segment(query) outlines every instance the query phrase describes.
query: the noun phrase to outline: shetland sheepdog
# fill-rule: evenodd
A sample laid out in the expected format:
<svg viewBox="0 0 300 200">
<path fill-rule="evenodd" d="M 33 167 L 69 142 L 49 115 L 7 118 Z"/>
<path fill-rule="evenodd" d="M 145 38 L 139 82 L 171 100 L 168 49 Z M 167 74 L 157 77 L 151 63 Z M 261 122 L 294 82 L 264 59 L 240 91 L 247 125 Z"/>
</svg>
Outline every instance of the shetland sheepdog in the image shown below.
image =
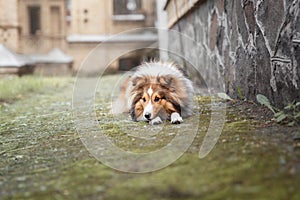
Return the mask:
<svg viewBox="0 0 300 200">
<path fill-rule="evenodd" d="M 190 116 L 192 114 L 193 100 L 193 89 L 192 82 L 187 77 L 183 70 L 173 63 L 155 62 L 151 62 L 147 63 L 144 63 L 138 67 L 136 71 L 128 78 L 124 82 L 121 87 L 121 92 L 118 99 L 114 103 L 112 109 L 112 113 L 115 114 L 123 112 L 129 112 L 134 121 L 148 121 L 151 125 L 160 124 L 165 120 L 169 120 L 174 124 L 178 124 L 183 122 L 183 118 Z"/>
</svg>

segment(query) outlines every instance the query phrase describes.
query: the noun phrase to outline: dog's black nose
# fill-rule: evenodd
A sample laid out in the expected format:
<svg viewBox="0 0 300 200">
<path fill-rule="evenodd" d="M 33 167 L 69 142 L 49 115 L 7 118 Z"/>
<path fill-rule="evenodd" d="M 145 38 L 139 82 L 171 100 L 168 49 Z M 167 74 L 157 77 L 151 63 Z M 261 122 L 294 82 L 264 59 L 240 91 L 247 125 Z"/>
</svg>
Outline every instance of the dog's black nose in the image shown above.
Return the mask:
<svg viewBox="0 0 300 200">
<path fill-rule="evenodd" d="M 145 113 L 145 115 L 144 115 L 147 120 L 148 118 L 148 121 L 151 117 L 151 113 Z"/>
</svg>

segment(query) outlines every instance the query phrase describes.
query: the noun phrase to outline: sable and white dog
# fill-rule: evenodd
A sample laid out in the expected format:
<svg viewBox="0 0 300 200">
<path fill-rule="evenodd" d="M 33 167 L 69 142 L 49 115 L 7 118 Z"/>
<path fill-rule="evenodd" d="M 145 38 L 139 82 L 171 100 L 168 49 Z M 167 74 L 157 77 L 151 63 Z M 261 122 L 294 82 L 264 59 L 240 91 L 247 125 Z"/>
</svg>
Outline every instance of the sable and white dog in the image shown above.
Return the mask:
<svg viewBox="0 0 300 200">
<path fill-rule="evenodd" d="M 168 119 L 174 124 L 182 123 L 184 117 L 190 116 L 192 114 L 193 100 L 193 87 L 191 82 L 182 71 L 172 63 L 154 62 L 145 63 L 138 67 L 136 71 L 125 81 L 121 87 L 121 93 L 117 101 L 113 104 L 112 111 L 115 114 L 123 112 L 130 112 L 131 116 L 134 121 L 149 121 L 149 123 L 153 125 L 162 123 L 164 120 Z"/>
</svg>

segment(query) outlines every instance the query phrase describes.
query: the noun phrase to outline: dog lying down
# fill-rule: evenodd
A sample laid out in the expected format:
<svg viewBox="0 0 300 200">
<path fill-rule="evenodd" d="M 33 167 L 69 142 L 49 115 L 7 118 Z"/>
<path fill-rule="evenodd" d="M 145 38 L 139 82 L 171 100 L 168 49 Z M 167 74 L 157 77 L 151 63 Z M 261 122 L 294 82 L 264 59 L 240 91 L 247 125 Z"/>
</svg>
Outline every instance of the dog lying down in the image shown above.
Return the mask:
<svg viewBox="0 0 300 200">
<path fill-rule="evenodd" d="M 113 103 L 112 110 L 112 114 L 118 114 L 126 112 L 130 112 L 131 117 L 135 121 L 148 121 L 152 125 L 161 124 L 165 119 L 169 120 L 174 124 L 178 124 L 183 122 L 183 118 L 190 116 L 192 114 L 193 100 L 193 88 L 192 83 L 185 75 L 181 69 L 180 69 L 172 63 L 156 62 L 151 62 L 147 63 L 144 63 L 140 66 L 137 69 L 132 75 L 125 80 L 120 89 L 120 94 L 117 100 Z"/>
</svg>

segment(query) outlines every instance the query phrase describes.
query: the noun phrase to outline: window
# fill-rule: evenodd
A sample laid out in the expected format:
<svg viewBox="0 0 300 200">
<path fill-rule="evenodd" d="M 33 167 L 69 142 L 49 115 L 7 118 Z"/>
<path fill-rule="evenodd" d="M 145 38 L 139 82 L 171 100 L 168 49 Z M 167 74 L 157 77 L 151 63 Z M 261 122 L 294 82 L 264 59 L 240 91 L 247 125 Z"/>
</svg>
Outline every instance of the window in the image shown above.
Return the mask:
<svg viewBox="0 0 300 200">
<path fill-rule="evenodd" d="M 66 0 L 66 6 L 67 10 L 71 10 L 71 0 Z"/>
<path fill-rule="evenodd" d="M 66 18 L 68 25 L 70 24 L 71 20 L 71 0 L 66 0 L 66 10 L 67 8 L 66 13 Z"/>
<path fill-rule="evenodd" d="M 120 15 L 137 14 L 142 14 L 141 11 L 142 6 L 141 4 L 141 0 L 114 0 L 113 3 L 113 11 L 114 15 Z"/>
<path fill-rule="evenodd" d="M 51 29 L 51 34 L 57 36 L 55 35 L 60 35 L 62 30 L 61 23 L 61 18 L 60 7 L 56 6 L 52 6 L 50 7 L 51 21 L 51 25 L 50 23 Z"/>
<path fill-rule="evenodd" d="M 30 35 L 37 35 L 37 34 L 41 29 L 40 12 L 40 7 L 38 6 L 30 6 L 29 8 L 28 6 L 29 22 L 29 27 Z"/>
</svg>

